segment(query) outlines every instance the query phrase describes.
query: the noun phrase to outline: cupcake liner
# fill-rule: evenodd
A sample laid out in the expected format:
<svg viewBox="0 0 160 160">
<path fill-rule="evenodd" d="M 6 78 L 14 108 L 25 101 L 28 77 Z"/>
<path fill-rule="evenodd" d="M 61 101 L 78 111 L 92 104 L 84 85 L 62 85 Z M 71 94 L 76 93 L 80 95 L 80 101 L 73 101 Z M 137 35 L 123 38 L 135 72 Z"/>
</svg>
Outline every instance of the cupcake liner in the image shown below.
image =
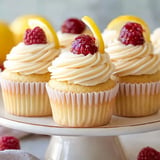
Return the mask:
<svg viewBox="0 0 160 160">
<path fill-rule="evenodd" d="M 113 111 L 113 114 L 120 116 L 133 117 L 137 117 L 150 115 L 155 113 L 158 112 L 160 105 L 160 100 L 159 102 L 160 96 L 160 82 L 153 82 L 151 83 L 139 83 L 141 84 L 121 83 L 119 85 L 119 89 L 116 100 L 116 105 Z"/>
<path fill-rule="evenodd" d="M 48 86 L 48 83 L 46 86 L 50 101 L 52 110 L 52 114 L 56 123 L 67 127 L 92 127 L 99 126 L 107 124 L 110 120 L 112 115 L 112 108 L 114 107 L 115 103 L 115 99 L 118 89 L 118 85 L 113 88 L 113 89 L 106 91 L 102 92 L 84 93 L 76 93 L 66 92 L 55 90 Z"/>
<path fill-rule="evenodd" d="M 48 96 L 46 90 L 45 85 L 47 84 L 44 82 L 16 82 L 8 80 L 2 79 L 0 79 L 1 86 L 2 90 L 2 94 L 3 98 L 4 106 L 5 109 L 8 113 L 20 116 L 48 116 L 52 114 L 52 113 Z"/>
</svg>

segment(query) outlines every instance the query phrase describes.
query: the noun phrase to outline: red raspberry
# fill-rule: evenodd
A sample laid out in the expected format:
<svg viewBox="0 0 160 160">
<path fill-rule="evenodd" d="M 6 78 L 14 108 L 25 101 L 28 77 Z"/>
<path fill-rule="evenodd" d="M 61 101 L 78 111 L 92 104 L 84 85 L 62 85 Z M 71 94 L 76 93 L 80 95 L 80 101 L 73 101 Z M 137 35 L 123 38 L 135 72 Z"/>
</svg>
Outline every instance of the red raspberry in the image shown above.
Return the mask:
<svg viewBox="0 0 160 160">
<path fill-rule="evenodd" d="M 24 42 L 26 45 L 39 44 L 46 44 L 47 42 L 45 33 L 40 27 L 36 27 L 33 29 L 27 29 L 24 37 Z"/>
<path fill-rule="evenodd" d="M 69 33 L 78 34 L 82 33 L 85 29 L 86 25 L 79 19 L 75 18 L 69 18 L 71 19 L 67 19 L 66 22 L 65 20 L 61 27 L 62 34 L 63 33 Z"/>
<path fill-rule="evenodd" d="M 157 151 L 153 148 L 150 147 L 146 147 L 142 149 L 139 153 L 137 157 L 137 160 L 160 160 L 160 152 Z"/>
<path fill-rule="evenodd" d="M 123 26 L 120 32 L 119 39 L 122 43 L 126 45 L 130 44 L 135 45 L 140 45 L 144 44 L 143 29 L 141 25 L 137 23 L 129 22 Z"/>
<path fill-rule="evenodd" d="M 4 65 L 2 63 L 0 66 L 0 71 L 3 71 L 4 69 Z"/>
<path fill-rule="evenodd" d="M 88 35 L 81 35 L 75 38 L 75 39 L 72 43 L 71 52 L 75 54 L 84 54 L 85 56 L 89 54 L 93 54 L 97 52 L 98 49 L 95 43 L 95 38 Z"/>
<path fill-rule="evenodd" d="M 7 149 L 20 149 L 20 144 L 18 139 L 12 136 L 3 136 L 1 137 L 0 138 L 0 149 L 1 151 Z"/>
</svg>

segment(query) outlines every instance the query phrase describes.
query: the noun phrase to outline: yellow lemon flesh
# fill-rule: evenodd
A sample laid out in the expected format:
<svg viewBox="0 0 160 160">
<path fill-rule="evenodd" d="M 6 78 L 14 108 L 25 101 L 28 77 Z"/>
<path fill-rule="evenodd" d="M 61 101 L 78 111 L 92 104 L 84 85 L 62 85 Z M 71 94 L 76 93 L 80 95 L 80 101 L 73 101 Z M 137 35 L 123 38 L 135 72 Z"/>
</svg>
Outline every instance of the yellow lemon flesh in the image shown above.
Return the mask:
<svg viewBox="0 0 160 160">
<path fill-rule="evenodd" d="M 142 19 L 136 16 L 130 15 L 121 15 L 123 16 L 119 16 L 111 21 L 107 26 L 107 29 L 112 30 L 117 30 L 119 33 L 121 29 L 126 23 L 131 22 L 133 22 L 141 24 L 142 27 L 144 31 L 143 34 L 144 37 L 147 42 L 150 42 L 150 29 L 146 22 Z"/>
<path fill-rule="evenodd" d="M 53 27 L 49 21 L 45 18 L 39 15 L 23 15 L 21 16 L 16 18 L 10 25 L 10 27 L 12 31 L 14 34 L 16 44 L 23 41 L 24 34 L 26 30 L 26 29 L 35 27 L 35 24 L 40 27 L 45 31 L 47 38 L 47 39 L 49 42 L 54 41 L 55 45 L 55 47 L 58 47 L 59 45 L 58 39 L 56 35 L 54 34 L 56 34 Z"/>
<path fill-rule="evenodd" d="M 15 45 L 14 38 L 14 36 L 12 32 L 9 27 L 9 26 L 6 22 L 0 21 L 0 66 L 6 58 L 6 56 L 14 45 Z"/>
<path fill-rule="evenodd" d="M 92 18 L 88 17 L 89 16 L 84 16 L 83 18 L 82 16 L 82 21 L 89 27 L 97 41 L 98 42 L 99 50 L 100 53 L 104 53 L 104 42 L 100 31 L 98 27 Z"/>
</svg>

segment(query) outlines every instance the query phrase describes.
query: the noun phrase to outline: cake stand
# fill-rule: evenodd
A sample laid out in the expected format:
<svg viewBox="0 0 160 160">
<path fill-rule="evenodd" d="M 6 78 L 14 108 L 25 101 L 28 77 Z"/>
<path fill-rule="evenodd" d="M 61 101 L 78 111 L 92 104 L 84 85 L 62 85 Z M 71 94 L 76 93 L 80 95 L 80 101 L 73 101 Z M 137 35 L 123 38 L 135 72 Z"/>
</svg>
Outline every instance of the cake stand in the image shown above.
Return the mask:
<svg viewBox="0 0 160 160">
<path fill-rule="evenodd" d="M 47 135 L 51 135 L 51 139 L 45 155 L 45 160 L 126 160 L 125 154 L 119 140 L 118 136 L 121 135 L 131 134 L 135 133 L 146 132 L 160 129 L 160 112 L 154 115 L 146 117 L 138 118 L 125 118 L 113 116 L 112 120 L 108 125 L 95 128 L 64 128 L 60 126 L 56 125 L 52 118 L 53 117 L 44 117 L 36 118 L 22 117 L 14 116 L 9 114 L 4 111 L 2 101 L 0 97 L 0 124 L 6 127 L 28 132 L 39 134 Z"/>
</svg>

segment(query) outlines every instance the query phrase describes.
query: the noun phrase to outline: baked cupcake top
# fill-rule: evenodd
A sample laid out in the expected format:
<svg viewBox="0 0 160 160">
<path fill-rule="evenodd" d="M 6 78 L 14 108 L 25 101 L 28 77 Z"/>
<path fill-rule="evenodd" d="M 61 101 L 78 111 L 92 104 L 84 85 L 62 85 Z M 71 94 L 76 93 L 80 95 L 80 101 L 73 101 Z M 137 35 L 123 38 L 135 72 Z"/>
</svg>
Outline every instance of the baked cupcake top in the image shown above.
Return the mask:
<svg viewBox="0 0 160 160">
<path fill-rule="evenodd" d="M 19 43 L 17 46 L 13 47 L 13 48 L 7 56 L 5 61 L 4 64 L 5 69 L 11 72 L 16 72 L 20 73 L 24 75 L 37 74 L 43 74 L 48 73 L 48 68 L 51 64 L 52 60 L 57 56 L 59 55 L 60 51 L 59 49 L 55 48 L 54 43 L 50 42 L 51 43 L 48 43 L 44 32 L 40 27 L 36 27 L 33 29 L 27 29 L 24 38 L 24 42 Z"/>
<path fill-rule="evenodd" d="M 155 29 L 151 35 L 151 39 L 153 46 L 154 50 L 154 54 L 160 54 L 160 28 L 156 28 L 158 29 Z"/>
<path fill-rule="evenodd" d="M 115 34 L 114 38 L 110 41 L 107 42 L 107 46 L 106 50 L 109 54 L 112 61 L 115 64 L 116 68 L 115 74 L 118 76 L 139 75 L 149 74 L 153 74 L 157 72 L 159 69 L 158 64 L 159 66 L 160 58 L 158 55 L 154 55 L 153 52 L 153 46 L 148 37 L 146 39 L 146 34 L 147 36 L 150 34 L 146 33 L 142 33 L 148 31 L 144 29 L 141 24 L 134 22 L 129 22 L 123 25 L 121 29 L 118 36 Z"/>
<path fill-rule="evenodd" d="M 74 39 L 81 34 L 91 34 L 90 30 L 86 27 L 85 23 L 83 23 L 83 21 L 77 18 L 68 18 L 70 19 L 66 19 L 61 26 L 61 31 L 60 29 L 57 33 L 57 35 L 59 39 L 60 44 L 62 48 L 70 47 L 71 44 Z"/>
</svg>

